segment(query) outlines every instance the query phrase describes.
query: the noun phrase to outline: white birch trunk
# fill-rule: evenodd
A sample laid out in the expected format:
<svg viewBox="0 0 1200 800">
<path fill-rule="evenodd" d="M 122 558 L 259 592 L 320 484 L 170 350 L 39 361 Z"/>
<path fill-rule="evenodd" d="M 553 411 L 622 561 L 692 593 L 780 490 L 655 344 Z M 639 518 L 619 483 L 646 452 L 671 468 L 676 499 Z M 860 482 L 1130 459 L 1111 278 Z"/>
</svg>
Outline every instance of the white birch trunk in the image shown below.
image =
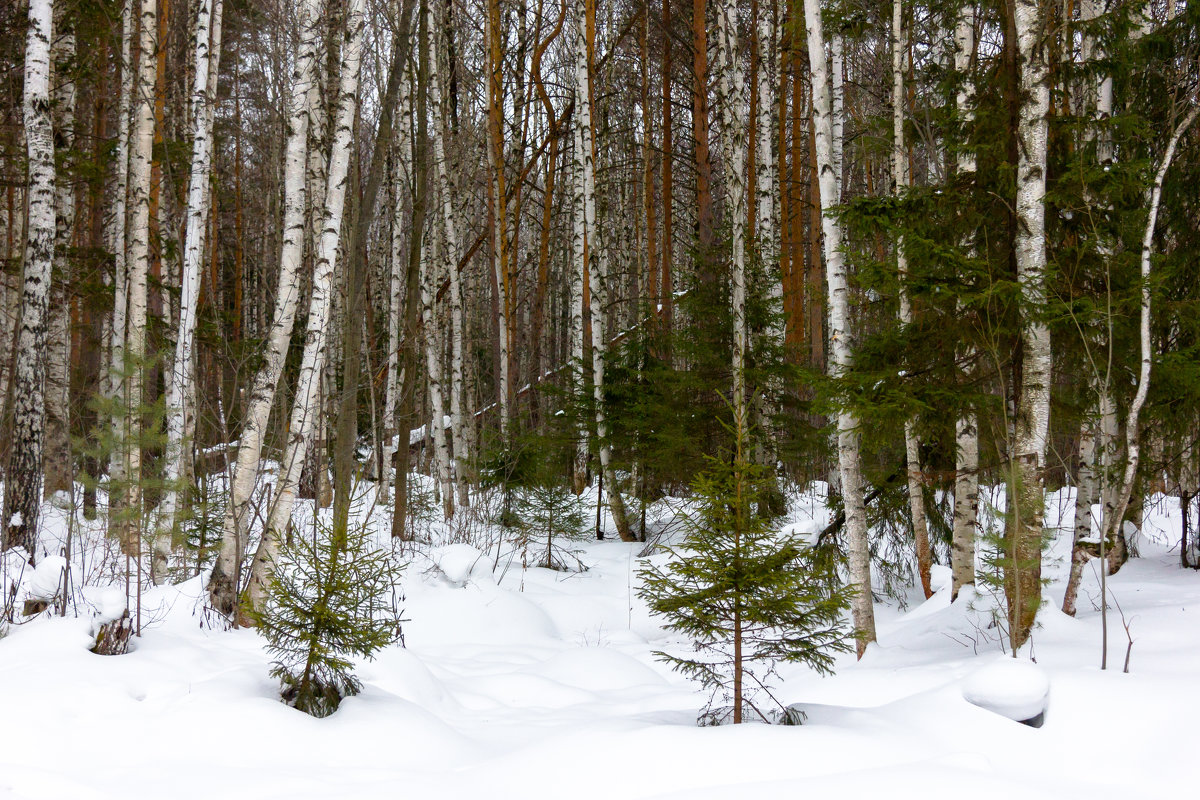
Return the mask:
<svg viewBox="0 0 1200 800">
<path fill-rule="evenodd" d="M 436 134 L 432 137 L 442 225 L 436 227 L 444 244 L 441 250 L 449 284 L 449 301 L 451 322 L 450 339 L 451 350 L 450 403 L 455 483 L 459 505 L 469 506 L 468 478 L 468 419 L 465 399 L 463 294 L 458 265 L 461 255 L 461 239 L 458 219 L 454 211 L 454 199 L 448 161 L 450 142 L 449 124 L 445 110 L 442 86 L 442 47 L 434 45 L 429 74 L 429 100 L 435 112 Z M 501 408 L 502 427 L 507 422 L 507 409 Z M 500 335 L 505 338 L 506 327 L 503 323 L 503 302 Z M 502 369 L 507 360 L 502 352 Z M 435 30 L 430 19 L 426 22 Z"/>
<path fill-rule="evenodd" d="M 436 476 L 443 508 L 444 519 L 448 520 L 454 515 L 454 489 L 451 474 L 451 455 L 445 435 L 445 406 L 442 382 L 442 353 L 439 322 L 435 304 L 438 280 L 438 266 L 441 246 L 440 237 L 434 235 L 430 237 L 430 248 L 424 248 L 421 257 L 421 310 L 425 344 L 426 369 L 431 412 L 428 431 L 433 444 L 433 466 L 430 473 Z"/>
<path fill-rule="evenodd" d="M 114 258 L 114 309 L 109 328 L 108 362 L 102 384 L 105 398 L 115 402 L 111 425 L 114 436 L 119 437 L 124 425 L 124 413 L 120 411 L 118 399 L 124 397 L 125 351 L 128 299 L 128 206 L 131 128 L 132 124 L 131 113 L 134 94 L 133 67 L 131 52 L 135 26 L 134 11 L 136 0 L 125 0 L 122 15 L 121 79 L 117 126 L 116 169 L 113 192 L 114 196 L 110 233 L 110 245 Z M 109 472 L 112 479 L 119 479 L 124 473 L 123 457 L 115 451 L 110 457 Z"/>
<path fill-rule="evenodd" d="M 840 222 L 830 210 L 839 200 L 838 174 L 834 157 L 835 135 L 829 75 L 825 57 L 825 44 L 818 0 L 804 0 L 804 11 L 813 88 L 813 120 L 822 211 L 823 251 L 826 264 L 831 354 L 830 371 L 834 378 L 842 378 L 852 366 L 849 289 Z M 876 640 L 870 572 L 870 558 L 857 429 L 858 421 L 850 411 L 839 410 L 837 417 L 838 471 L 842 489 L 849 560 L 849 579 L 856 591 L 851 608 L 860 659 L 869 643 Z"/>
<path fill-rule="evenodd" d="M 832 88 L 832 160 L 836 183 L 835 204 L 840 204 L 842 200 L 844 173 L 844 99 L 845 95 L 844 84 L 845 75 L 844 68 L 844 37 L 840 32 L 836 32 L 831 36 L 830 53 Z"/>
<path fill-rule="evenodd" d="M 905 107 L 904 76 L 907 44 L 903 23 L 903 6 L 901 0 L 892 0 L 892 102 L 893 122 L 892 177 L 895 194 L 901 197 L 910 184 L 904 133 Z M 916 419 L 908 418 L 904 424 L 908 501 L 912 524 L 919 578 L 926 598 L 932 597 L 930 572 L 931 568 L 931 555 L 928 526 L 925 512 L 920 461 L 920 442 L 916 429 Z M 908 286 L 908 262 L 903 234 L 897 236 L 896 251 L 899 293 L 899 321 L 904 328 L 913 325 L 913 315 Z"/>
<path fill-rule="evenodd" d="M 1097 432 L 1094 427 L 1092 417 L 1086 415 L 1080 427 L 1079 459 L 1077 473 L 1074 515 L 1072 559 L 1062 609 L 1065 614 L 1073 617 L 1076 612 L 1076 599 L 1084 565 L 1089 558 L 1081 544 L 1091 538 L 1093 517 L 1092 506 L 1096 501 L 1097 477 L 1092 469 L 1096 454 Z"/>
<path fill-rule="evenodd" d="M 140 51 L 137 82 L 134 132 L 131 138 L 130 190 L 131 215 L 129 228 L 127 334 L 126 341 L 125 416 L 122 439 L 124 452 L 125 506 L 129 511 L 132 529 L 127 532 L 126 544 L 140 557 L 142 524 L 141 435 L 146 338 L 148 287 L 150 260 L 150 216 L 151 166 L 155 128 L 154 107 L 154 90 L 156 78 L 157 16 L 156 0 L 142 0 L 140 11 Z"/>
<path fill-rule="evenodd" d="M 962 587 L 975 584 L 975 550 L 978 503 L 978 456 L 979 450 L 977 413 L 969 407 L 961 411 L 956 421 L 956 463 L 951 558 L 952 580 L 952 599 L 956 599 Z M 974 44 L 975 11 L 971 1 L 962 3 L 955 25 L 954 69 L 960 81 L 955 100 L 960 132 L 957 143 L 956 164 L 959 175 L 972 175 L 977 170 L 974 154 L 968 145 L 966 131 L 973 120 L 974 84 L 971 72 L 971 61 Z M 961 363 L 971 363 L 975 356 L 973 347 L 959 347 L 955 358 Z"/>
<path fill-rule="evenodd" d="M 1009 493 L 1011 514 L 1007 522 L 1007 552 L 1010 559 L 1005 570 L 1005 592 L 1009 608 L 1009 629 L 1013 650 L 1024 644 L 1033 625 L 1041 598 L 1041 545 L 1044 504 L 1043 480 L 1050 411 L 1051 349 L 1049 329 L 1041 317 L 1046 298 L 1045 196 L 1049 96 L 1048 73 L 1045 56 L 1045 17 L 1038 0 L 1015 0 L 1014 19 L 1017 39 L 1020 97 L 1018 112 L 1018 151 L 1016 198 L 1017 231 L 1014 244 L 1021 295 L 1019 310 L 1023 355 L 1023 369 L 1019 388 Z"/>
<path fill-rule="evenodd" d="M 0 548 L 24 547 L 31 563 L 37 558 L 37 538 L 43 482 L 43 450 L 45 431 L 44 389 L 46 365 L 47 316 L 56 233 L 54 144 L 50 111 L 50 54 L 54 36 L 52 0 L 30 0 L 24 70 L 23 111 L 28 167 L 27 216 L 20 326 L 17 335 L 13 380 L 11 452 L 5 483 L 3 538 Z"/>
<path fill-rule="evenodd" d="M 341 56 L 338 106 L 325 193 L 322 229 L 314 271 L 304 350 L 290 416 L 287 445 L 276 488 L 276 495 L 261 542 L 252 564 L 247 600 L 251 609 L 262 610 L 280 542 L 285 536 L 297 495 L 302 470 L 317 417 L 322 413 L 321 379 L 327 355 L 328 325 L 334 289 L 334 278 L 349 178 L 349 170 L 358 97 L 364 33 L 364 0 L 349 0 Z"/>
<path fill-rule="evenodd" d="M 759 16 L 756 20 L 760 59 L 756 69 L 757 90 L 756 145 L 757 170 L 756 175 L 756 232 L 759 258 L 765 269 L 769 286 L 768 294 L 774 304 L 782 305 L 783 291 L 781 276 L 777 275 L 779 248 L 776 224 L 776 160 L 774 150 L 774 128 L 772 120 L 773 99 L 776 95 L 773 81 L 774 69 L 777 64 L 777 34 L 769 8 L 762 2 L 759 6 Z M 785 328 L 782 319 L 772 325 L 769 333 L 776 344 L 782 346 L 785 338 Z"/>
<path fill-rule="evenodd" d="M 1140 460 L 1140 435 L 1139 426 L 1140 414 L 1148 394 L 1151 369 L 1154 353 L 1150 333 L 1152 292 L 1150 277 L 1153 242 L 1165 176 L 1172 163 L 1180 140 L 1200 115 L 1200 97 L 1193 95 L 1190 101 L 1191 108 L 1175 129 L 1169 141 L 1151 186 L 1149 212 L 1142 239 L 1140 257 L 1141 299 L 1139 326 L 1140 360 L 1137 388 L 1129 410 L 1125 426 L 1125 467 L 1117 488 L 1115 507 L 1106 511 L 1104 518 L 1104 539 L 1114 539 L 1120 535 L 1120 526 L 1129 505 Z"/>
<path fill-rule="evenodd" d="M 292 332 L 300 290 L 297 272 L 302 257 L 305 233 L 305 207 L 308 130 L 311 111 L 317 100 L 314 79 L 314 56 L 321 27 L 318 0 L 303 0 L 300 12 L 300 42 L 293 71 L 289 104 L 289 129 L 285 155 L 283 240 L 281 248 L 277 298 L 264 363 L 255 377 L 245 415 L 224 523 L 221 548 L 209 582 L 212 607 L 229 616 L 234 612 L 251 496 L 256 483 L 263 439 Z"/>
<path fill-rule="evenodd" d="M 383 414 L 385 475 L 392 475 L 389 467 L 397 447 L 407 447 L 407 440 L 395 441 L 398 434 L 396 417 L 401 383 L 399 356 L 402 335 L 401 324 L 403 304 L 415 300 L 404 296 L 407 261 L 405 203 L 403 199 L 408 196 L 411 182 L 411 151 L 412 133 L 413 77 L 407 59 L 404 66 L 405 72 L 399 103 L 396 140 L 393 146 L 393 163 L 392 186 L 393 209 L 390 248 L 391 267 L 388 286 L 388 356 Z"/>
<path fill-rule="evenodd" d="M 166 416 L 167 438 L 164 469 L 165 488 L 159 512 L 159 525 L 153 549 L 152 578 L 159 584 L 165 577 L 171 534 L 176 526 L 181 477 L 187 473 L 184 467 L 186 419 L 194 410 L 187 405 L 194 397 L 194 343 L 201 278 L 203 272 L 211 194 L 211 179 L 213 151 L 213 134 L 221 42 L 223 0 L 201 0 L 195 27 L 194 80 L 192 99 L 192 156 L 187 199 L 185 239 L 180 281 L 180 312 L 173 363 L 167 377 Z"/>
<path fill-rule="evenodd" d="M 745 228 L 747 220 L 745 166 L 747 157 L 745 136 L 747 117 L 743 79 L 738 59 L 739 53 L 736 34 L 737 12 L 735 0 L 723 0 L 717 11 L 717 49 L 719 73 L 718 86 L 718 105 L 722 117 L 721 136 L 724 152 L 728 204 L 727 217 L 731 232 L 731 294 L 733 325 L 733 405 L 740 442 L 746 438 L 748 421 L 745 380 L 745 365 L 747 341 L 746 319 L 745 248 Z"/>
<path fill-rule="evenodd" d="M 583 142 L 580 125 L 573 124 L 573 158 L 571 172 L 571 202 L 572 218 L 569 338 L 572 374 L 576 383 L 574 390 L 578 397 L 584 392 L 584 308 L 585 240 L 583 206 L 584 183 L 583 170 Z M 587 484 L 587 466 L 589 458 L 589 439 L 587 426 L 580 423 L 574 463 L 574 490 L 577 495 L 581 494 Z"/>
<path fill-rule="evenodd" d="M 576 0 L 577 33 L 575 66 L 576 118 L 583 170 L 583 227 L 586 240 L 586 264 L 590 286 L 593 392 L 600 465 L 608 495 L 608 505 L 621 539 L 625 541 L 635 540 L 627 519 L 621 493 L 611 463 L 611 446 L 608 440 L 608 426 L 604 404 L 606 342 L 604 330 L 605 287 L 602 263 L 602 245 L 596 221 L 596 187 L 594 161 L 595 148 L 591 123 L 591 99 L 588 75 L 586 24 L 586 0 Z"/>
<path fill-rule="evenodd" d="M 49 311 L 49 331 L 47 345 L 45 475 L 44 493 L 47 498 L 59 491 L 68 492 L 72 490 L 73 477 L 70 441 L 70 418 L 69 401 L 71 348 L 70 311 L 67 285 L 70 280 L 70 254 L 75 232 L 75 197 L 73 184 L 61 174 L 56 174 L 57 211 L 55 255 L 59 278 L 51 288 L 52 301 Z M 66 15 L 60 7 L 54 24 L 57 34 L 52 49 L 54 120 L 56 144 L 67 152 L 73 150 L 76 95 L 74 79 L 62 74 L 62 69 L 70 65 L 76 54 L 74 23 L 67 19 L 63 25 Z"/>
</svg>

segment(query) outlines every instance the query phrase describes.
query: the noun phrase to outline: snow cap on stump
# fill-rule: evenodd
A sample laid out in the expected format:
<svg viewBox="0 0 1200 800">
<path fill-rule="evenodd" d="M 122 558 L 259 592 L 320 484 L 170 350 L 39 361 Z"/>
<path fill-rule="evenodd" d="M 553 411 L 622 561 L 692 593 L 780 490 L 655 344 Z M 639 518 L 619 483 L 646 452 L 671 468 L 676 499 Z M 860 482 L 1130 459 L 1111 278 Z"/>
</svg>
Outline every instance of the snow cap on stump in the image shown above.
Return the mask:
<svg viewBox="0 0 1200 800">
<path fill-rule="evenodd" d="M 1049 680 L 1044 671 L 1032 662 L 1004 657 L 997 660 L 973 673 L 964 680 L 962 689 L 964 698 L 972 704 L 1033 727 L 1040 727 L 1048 704 Z"/>
</svg>

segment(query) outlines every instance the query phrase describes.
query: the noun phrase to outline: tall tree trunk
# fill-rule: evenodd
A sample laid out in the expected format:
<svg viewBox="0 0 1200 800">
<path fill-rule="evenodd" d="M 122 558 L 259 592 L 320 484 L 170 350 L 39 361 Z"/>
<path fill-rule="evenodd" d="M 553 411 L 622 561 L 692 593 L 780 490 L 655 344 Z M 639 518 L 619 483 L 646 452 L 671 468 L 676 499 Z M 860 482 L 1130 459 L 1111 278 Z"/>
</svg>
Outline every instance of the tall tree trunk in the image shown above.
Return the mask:
<svg viewBox="0 0 1200 800">
<path fill-rule="evenodd" d="M 956 458 L 951 557 L 952 581 L 952 600 L 956 598 L 962 587 L 975 584 L 975 548 L 978 501 L 978 464 L 979 442 L 977 416 L 973 408 L 967 407 L 960 412 L 955 424 Z M 954 68 L 960 82 L 955 99 L 957 119 L 960 129 L 957 145 L 956 168 L 961 179 L 973 175 L 976 168 L 974 155 L 967 140 L 966 131 L 973 119 L 974 87 L 971 64 L 974 47 L 975 10 L 972 2 L 963 2 L 956 18 Z M 974 360 L 974 351 L 968 347 L 958 347 L 955 354 L 957 362 L 969 364 Z"/>
<path fill-rule="evenodd" d="M 708 45 L 705 0 L 693 0 L 692 18 L 693 78 L 692 107 L 692 128 L 696 166 L 696 213 L 697 235 L 702 262 L 701 267 L 701 278 L 711 279 L 711 265 L 707 263 L 712 257 L 708 250 L 712 247 L 714 236 L 714 218 L 711 187 L 711 164 L 709 142 L 708 70 Z"/>
<path fill-rule="evenodd" d="M 71 303 L 67 289 L 70 281 L 72 253 L 76 223 L 75 189 L 68 175 L 60 173 L 56 175 L 57 208 L 55 258 L 58 268 L 58 280 L 53 280 L 47 358 L 46 394 L 45 495 L 48 499 L 58 492 L 71 492 L 74 478 L 70 442 Z M 56 39 L 52 47 L 53 69 L 54 126 L 56 146 L 73 160 L 76 95 L 76 76 L 66 72 L 73 67 L 76 45 L 74 22 L 60 7 L 55 23 Z"/>
<path fill-rule="evenodd" d="M 131 131 L 132 124 L 131 111 L 134 95 L 132 43 L 136 28 L 135 9 L 137 0 L 125 0 L 122 15 L 121 80 L 117 119 L 116 165 L 113 192 L 114 196 L 110 233 L 110 247 L 114 256 L 113 286 L 114 290 L 114 308 L 108 331 L 108 358 L 103 384 L 104 396 L 113 402 L 113 417 L 110 423 L 115 438 L 119 437 L 124 425 L 124 413 L 118 409 L 124 396 L 125 356 L 128 298 L 128 207 Z M 118 451 L 110 455 L 109 474 L 117 485 L 124 469 L 123 458 Z"/>
<path fill-rule="evenodd" d="M 181 476 L 187 474 L 183 462 L 189 449 L 184 437 L 187 417 L 195 413 L 189 402 L 194 398 L 195 333 L 209 209 L 211 202 L 211 181 L 214 123 L 221 43 L 223 0 L 201 0 L 195 28 L 192 112 L 192 156 L 187 201 L 186 226 L 180 284 L 180 312 L 173 363 L 167 379 L 166 416 L 167 445 L 164 460 L 164 493 L 159 512 L 159 527 L 153 549 L 152 578 L 159 584 L 165 577 L 171 534 L 177 524 Z"/>
<path fill-rule="evenodd" d="M 344 37 L 341 49 L 340 79 L 337 113 L 326 188 L 321 234 L 314 271 L 304 349 L 288 429 L 288 439 L 275 497 L 261 541 L 252 563 L 246 603 L 253 610 L 263 610 L 271 572 L 291 518 L 301 474 L 317 416 L 322 413 L 321 380 L 325 365 L 336 263 L 344 214 L 355 119 L 357 112 L 363 36 L 365 26 L 363 14 L 364 0 L 350 0 L 346 15 Z M 347 315 L 356 325 L 360 318 L 352 313 Z"/>
<path fill-rule="evenodd" d="M 591 288 L 590 308 L 592 323 L 591 327 L 593 390 L 600 467 L 608 494 L 609 508 L 621 539 L 625 541 L 636 541 L 626 515 L 624 504 L 613 466 L 604 399 L 606 346 L 604 316 L 605 298 L 604 273 L 600 263 L 603 253 L 601 240 L 596 220 L 596 188 L 594 158 L 595 149 L 591 116 L 592 99 L 588 72 L 588 52 L 591 47 L 587 34 L 587 0 L 576 0 L 578 36 L 575 66 L 577 109 L 576 113 L 577 141 L 582 151 L 577 157 L 582 162 L 583 184 L 583 227 L 586 238 L 586 268 Z"/>
<path fill-rule="evenodd" d="M 1017 389 L 1018 403 L 1009 487 L 1010 513 L 1006 521 L 1004 585 L 1011 642 L 1014 652 L 1028 639 L 1041 601 L 1041 559 L 1044 504 L 1044 472 L 1050 411 L 1051 349 L 1049 329 L 1042 320 L 1046 296 L 1045 196 L 1049 93 L 1045 48 L 1045 13 L 1040 0 L 1013 0 L 1019 75 L 1017 184 L 1015 205 L 1017 220 L 1014 248 L 1021 291 L 1019 310 L 1023 356 L 1020 384 Z"/>
<path fill-rule="evenodd" d="M 905 111 L 904 72 L 907 43 L 903 23 L 903 0 L 893 0 L 892 27 L 892 99 L 893 123 L 892 177 L 895 195 L 901 198 L 910 184 L 904 133 Z M 924 594 L 927 599 L 932 596 L 930 572 L 932 562 L 928 527 L 925 512 L 920 461 L 920 442 L 914 417 L 904 422 L 904 432 L 907 467 L 907 488 L 919 577 Z M 901 326 L 907 328 L 913 324 L 913 312 L 908 286 L 909 281 L 906 249 L 903 235 L 898 235 L 896 243 L 896 253 L 899 290 L 899 314 Z"/>
<path fill-rule="evenodd" d="M 1079 457 L 1077 471 L 1074 517 L 1072 559 L 1062 607 L 1063 613 L 1075 617 L 1078 590 L 1088 555 L 1082 544 L 1091 538 L 1093 516 L 1092 507 L 1096 501 L 1097 476 L 1093 472 L 1097 434 L 1091 416 L 1085 416 L 1080 428 Z"/>
<path fill-rule="evenodd" d="M 422 305 L 419 290 L 428 196 L 426 151 L 428 144 L 427 90 L 430 68 L 427 0 L 421 0 L 418 16 L 418 54 L 417 58 L 415 112 L 416 124 L 415 137 L 411 142 L 399 141 L 401 152 L 411 154 L 412 176 L 411 184 L 412 210 L 405 281 L 404 346 L 401 356 L 401 379 L 399 423 L 400 437 L 396 471 L 395 501 L 391 532 L 394 539 L 407 539 L 408 479 L 411 448 L 410 432 L 416 426 L 417 344 Z"/>
<path fill-rule="evenodd" d="M 123 504 L 128 512 L 125 542 L 140 558 L 143 508 L 141 471 L 144 373 L 147 366 L 146 350 L 148 285 L 151 258 L 150 227 L 151 170 L 155 132 L 154 91 L 157 68 L 154 55 L 157 47 L 156 0 L 142 0 L 140 12 L 140 42 L 134 134 L 131 138 L 130 189 L 131 197 L 130 238 L 128 256 L 128 293 L 125 377 L 125 420 L 121 439 L 124 452 L 123 474 L 126 490 Z"/>
<path fill-rule="evenodd" d="M 468 432 L 469 419 L 466 399 L 464 365 L 464 311 L 462 282 L 458 267 L 461 254 L 461 238 L 458 217 L 455 212 L 453 185 L 448 158 L 451 150 L 451 134 L 444 104 L 441 47 L 433 47 L 434 61 L 429 67 L 429 101 L 433 108 L 436 128 L 433 142 L 438 194 L 441 200 L 441 225 L 436 228 L 439 232 L 440 250 L 449 285 L 451 370 L 449 387 L 455 487 L 458 504 L 464 507 L 470 504 L 467 480 L 469 467 Z M 501 368 L 507 363 L 505 340 L 506 325 L 501 325 Z M 501 414 L 502 425 L 506 425 L 507 403 L 505 399 Z M 453 65 L 448 65 L 446 74 L 453 70 Z M 501 392 L 500 397 L 507 398 L 507 392 Z M 495 154 L 490 150 L 489 163 Z"/>
<path fill-rule="evenodd" d="M 721 135 L 723 145 L 728 199 L 727 220 L 731 230 L 731 294 L 733 325 L 733 404 L 739 443 L 745 439 L 748 421 L 745 378 L 746 349 L 747 345 L 746 316 L 745 230 L 747 220 L 746 183 L 745 179 L 747 118 L 744 82 L 738 59 L 739 53 L 736 31 L 737 16 L 736 0 L 725 0 L 717 7 L 718 66 L 720 73 L 718 84 L 718 103 L 722 117 Z"/>
<path fill-rule="evenodd" d="M 831 356 L 830 372 L 835 379 L 844 377 L 852 366 L 849 289 L 840 221 L 831 211 L 840 196 L 834 158 L 834 131 L 830 81 L 825 56 L 825 43 L 818 0 L 804 0 L 804 7 L 809 59 L 813 89 L 813 122 L 819 183 L 828 295 Z M 859 658 L 863 655 L 868 644 L 876 640 L 871 583 L 868 532 L 863 493 L 860 450 L 857 428 L 858 422 L 852 412 L 843 408 L 837 414 L 838 469 L 844 504 L 849 561 L 849 578 L 856 591 L 851 605 Z"/>
<path fill-rule="evenodd" d="M 316 45 L 321 29 L 318 0 L 303 0 L 300 11 L 300 40 L 292 75 L 284 176 L 283 242 L 280 250 L 279 293 L 269 334 L 265 361 L 256 375 L 245 414 L 230 494 L 224 519 L 221 547 L 208 586 L 213 607 L 224 614 L 234 613 L 246 530 L 250 520 L 250 502 L 256 481 L 263 440 L 291 336 L 299 297 L 298 268 L 302 257 L 305 233 L 305 182 L 310 114 L 317 101 L 313 77 Z"/>
<path fill-rule="evenodd" d="M 510 363 L 510 338 L 511 296 L 508 237 L 508 193 L 506 188 L 503 125 L 504 117 L 503 59 L 500 0 L 489 0 L 486 30 L 488 39 L 488 139 L 489 189 L 494 192 L 493 249 L 493 262 L 496 273 L 499 353 L 497 391 L 501 436 L 507 443 L 510 416 L 509 399 L 511 390 Z"/>
<path fill-rule="evenodd" d="M 52 0 L 30 0 L 24 70 L 23 109 L 28 166 L 27 217 L 20 324 L 17 334 L 12 401 L 13 424 L 10 458 L 6 474 L 2 549 L 22 547 L 32 564 L 37 558 L 38 529 L 43 480 L 43 448 L 45 432 L 44 388 L 46 367 L 47 316 L 55 242 L 55 166 L 52 124 L 50 114 L 50 66 L 51 44 L 54 38 Z"/>
</svg>

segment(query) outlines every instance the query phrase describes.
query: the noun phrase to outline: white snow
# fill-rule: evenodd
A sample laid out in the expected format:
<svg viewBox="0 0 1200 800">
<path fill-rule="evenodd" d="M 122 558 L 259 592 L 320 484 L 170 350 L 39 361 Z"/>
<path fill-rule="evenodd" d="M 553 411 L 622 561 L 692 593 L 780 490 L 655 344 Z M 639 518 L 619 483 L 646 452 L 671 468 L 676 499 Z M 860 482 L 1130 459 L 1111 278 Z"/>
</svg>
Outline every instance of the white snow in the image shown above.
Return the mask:
<svg viewBox="0 0 1200 800">
<path fill-rule="evenodd" d="M 365 689 L 328 719 L 314 720 L 280 703 L 262 641 L 253 630 L 214 630 L 203 610 L 203 577 L 142 593 L 143 634 L 129 655 L 102 657 L 88 652 L 93 613 L 117 617 L 124 608 L 124 558 L 96 524 L 76 517 L 71 577 L 80 615 L 14 624 L 0 644 L 0 799 L 156 800 L 441 798 L 631 800 L 825 796 L 914 799 L 966 794 L 973 800 L 1080 797 L 1119 800 L 1191 796 L 1193 764 L 1177 754 L 1195 738 L 1195 717 L 1179 701 L 1191 696 L 1200 666 L 1200 573 L 1178 567 L 1179 510 L 1173 499 L 1156 499 L 1136 543 L 1141 553 L 1108 580 L 1135 638 L 1128 675 L 1121 672 L 1127 644 L 1116 606 L 1109 603 L 1109 670 L 1099 670 L 1099 577 L 1090 564 L 1085 571 L 1077 619 L 1057 611 L 1069 563 L 1073 497 L 1064 491 L 1047 499 L 1047 522 L 1057 533 L 1045 556 L 1046 598 L 1031 644 L 1007 659 L 997 632 L 995 598 L 966 589 L 952 605 L 944 567 L 935 570 L 935 595 L 926 601 L 917 589 L 876 605 L 880 639 L 860 661 L 845 653 L 830 678 L 796 665 L 780 665 L 775 696 L 807 713 L 805 725 L 698 728 L 694 722 L 708 695 L 655 659 L 654 651 L 690 652 L 690 643 L 663 630 L 636 595 L 640 545 L 609 539 L 576 545 L 588 571 L 571 574 L 527 568 L 493 527 L 423 521 L 416 530 L 438 544 L 405 547 L 404 640 L 355 670 Z M 1052 703 L 1040 730 L 1021 725 L 966 700 L 984 695 L 993 708 L 1040 695 Z M 789 530 L 810 535 L 830 519 L 819 490 L 793 497 Z M 43 548 L 55 553 L 67 535 L 66 511 L 47 506 Z M 649 509 L 651 528 L 670 541 L 679 528 L 670 526 L 672 500 Z M 391 522 L 368 494 L 359 507 L 385 543 Z M 1 555 L 7 580 L 32 580 L 12 553 Z M 1094 769 L 1080 769 L 1080 747 L 1104 750 Z M 1002 498 L 992 493 L 982 506 L 1002 510 Z M 594 509 L 594 489 L 582 498 Z M 990 511 L 982 524 L 1000 524 Z"/>
<path fill-rule="evenodd" d="M 1049 678 L 1038 666 L 1026 660 L 1006 657 L 1001 657 L 992 663 L 972 673 L 963 683 L 963 696 L 968 702 L 1017 721 L 1031 720 L 1046 710 L 1050 686 Z"/>
<path fill-rule="evenodd" d="M 67 566 L 67 560 L 61 556 L 47 556 L 38 562 L 29 581 L 28 588 L 28 597 L 39 600 L 51 601 L 55 599 L 61 591 L 63 573 Z"/>
</svg>

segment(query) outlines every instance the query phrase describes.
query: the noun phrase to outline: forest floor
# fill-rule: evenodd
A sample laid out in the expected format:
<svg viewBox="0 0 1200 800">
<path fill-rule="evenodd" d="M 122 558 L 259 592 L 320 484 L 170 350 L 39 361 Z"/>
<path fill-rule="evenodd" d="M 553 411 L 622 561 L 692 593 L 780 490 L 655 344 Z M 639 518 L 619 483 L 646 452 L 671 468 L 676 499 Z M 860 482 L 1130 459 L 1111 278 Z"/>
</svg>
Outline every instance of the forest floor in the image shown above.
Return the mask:
<svg viewBox="0 0 1200 800">
<path fill-rule="evenodd" d="M 1036 730 L 965 702 L 963 680 L 1004 656 L 985 598 L 949 603 L 949 570 L 936 566 L 931 600 L 908 588 L 876 603 L 880 639 L 861 660 L 841 655 L 834 676 L 822 677 L 805 668 L 781 665 L 774 693 L 783 704 L 801 704 L 809 717 L 803 726 L 696 727 L 696 718 L 709 696 L 654 658 L 657 650 L 685 651 L 688 645 L 663 630 L 636 595 L 640 545 L 610 540 L 572 544 L 587 571 L 555 572 L 496 557 L 491 540 L 474 542 L 486 554 L 477 564 L 464 545 L 429 546 L 410 558 L 404 586 L 405 647 L 392 646 L 357 669 L 365 688 L 327 719 L 313 719 L 280 703 L 262 641 L 253 630 L 219 630 L 205 623 L 200 577 L 143 595 L 144 631 L 131 654 L 107 658 L 90 653 L 86 602 L 77 618 L 42 618 L 12 628 L 0 645 L 0 798 L 204 798 L 671 798 L 828 797 L 1113 798 L 1182 796 L 1197 774 L 1193 753 L 1200 725 L 1192 708 L 1200 665 L 1200 573 L 1178 566 L 1178 504 L 1161 498 L 1148 509 L 1139 554 L 1108 581 L 1134 639 L 1127 675 L 1121 672 L 1128 642 L 1116 604 L 1109 602 L 1109 671 L 1100 671 L 1099 578 L 1089 564 L 1074 620 L 1059 612 L 1069 552 L 1071 498 L 1063 492 L 1049 498 L 1048 523 L 1062 526 L 1047 554 L 1045 605 L 1024 659 L 1034 658 L 1051 683 L 1045 724 Z M 829 517 L 816 494 L 794 496 L 789 521 L 799 533 L 818 530 Z M 74 569 L 94 584 L 116 579 L 120 562 L 96 553 Z M 101 589 L 80 590 L 94 604 L 104 603 Z M 664 507 L 651 512 L 652 529 L 664 525 Z"/>
</svg>

